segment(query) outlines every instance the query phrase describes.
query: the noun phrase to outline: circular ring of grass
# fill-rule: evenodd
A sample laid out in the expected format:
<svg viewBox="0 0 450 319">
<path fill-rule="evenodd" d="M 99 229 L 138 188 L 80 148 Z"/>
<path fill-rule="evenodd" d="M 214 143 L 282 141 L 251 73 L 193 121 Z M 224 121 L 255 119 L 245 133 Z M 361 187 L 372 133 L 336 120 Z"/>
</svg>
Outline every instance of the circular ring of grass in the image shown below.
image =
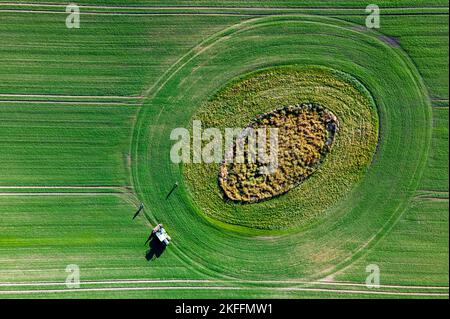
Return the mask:
<svg viewBox="0 0 450 319">
<path fill-rule="evenodd" d="M 209 217 L 220 222 L 252 228 L 267 229 L 288 229 L 304 225 L 333 207 L 352 187 L 362 177 L 367 166 L 371 162 L 378 138 L 378 130 L 376 108 L 367 90 L 355 80 L 345 74 L 321 67 L 282 67 L 254 73 L 234 81 L 223 89 L 210 100 L 197 109 L 191 120 L 201 120 L 204 128 L 212 127 L 219 128 L 222 132 L 228 127 L 246 127 L 248 123 L 259 115 L 273 110 L 281 106 L 302 103 L 313 103 L 325 106 L 336 115 L 340 123 L 340 130 L 336 137 L 335 144 L 315 173 L 295 188 L 284 195 L 250 205 L 243 205 L 238 202 L 228 201 L 224 197 L 217 181 L 217 174 L 220 164 L 211 163 L 193 164 L 185 164 L 183 168 L 186 184 L 194 201 L 203 213 Z"/>
<path fill-rule="evenodd" d="M 192 270 L 216 278 L 280 280 L 322 278 L 344 268 L 369 250 L 395 226 L 417 188 L 425 166 L 431 137 L 431 107 L 425 86 L 415 66 L 401 48 L 392 46 L 380 39 L 382 35 L 372 30 L 364 30 L 357 25 L 332 18 L 300 15 L 296 16 L 268 17 L 246 20 L 209 37 L 178 60 L 151 88 L 138 115 L 133 134 L 132 153 L 133 188 L 138 196 L 150 210 L 147 215 L 151 223 L 164 223 L 173 240 L 169 253 L 177 255 L 179 262 L 174 267 Z M 354 77 L 366 87 L 375 101 L 380 119 L 379 131 L 380 139 L 376 154 L 364 177 L 325 218 L 304 230 L 293 233 L 278 231 L 262 236 L 256 230 L 246 234 L 236 232 L 225 224 L 220 227 L 215 223 L 201 217 L 198 208 L 183 183 L 182 165 L 174 164 L 170 161 L 170 150 L 173 144 L 169 137 L 174 128 L 188 126 L 197 108 L 228 82 L 240 75 L 269 67 L 294 64 L 303 65 L 320 65 L 339 70 Z M 176 180 L 181 185 L 167 201 L 166 197 Z M 164 258 L 156 262 L 166 267 Z"/>
</svg>

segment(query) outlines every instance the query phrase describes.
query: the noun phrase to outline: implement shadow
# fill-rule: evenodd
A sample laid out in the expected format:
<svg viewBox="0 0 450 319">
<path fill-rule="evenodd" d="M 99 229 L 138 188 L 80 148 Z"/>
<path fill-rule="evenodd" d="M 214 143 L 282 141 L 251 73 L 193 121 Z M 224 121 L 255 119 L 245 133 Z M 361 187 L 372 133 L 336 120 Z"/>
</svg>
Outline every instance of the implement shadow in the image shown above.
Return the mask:
<svg viewBox="0 0 450 319">
<path fill-rule="evenodd" d="M 146 253 L 146 255 L 145 257 L 147 261 L 150 261 L 156 257 L 157 258 L 159 258 L 165 250 L 166 248 L 166 246 L 162 243 L 154 236 L 152 236 L 150 241 L 149 244 L 149 249 Z"/>
</svg>

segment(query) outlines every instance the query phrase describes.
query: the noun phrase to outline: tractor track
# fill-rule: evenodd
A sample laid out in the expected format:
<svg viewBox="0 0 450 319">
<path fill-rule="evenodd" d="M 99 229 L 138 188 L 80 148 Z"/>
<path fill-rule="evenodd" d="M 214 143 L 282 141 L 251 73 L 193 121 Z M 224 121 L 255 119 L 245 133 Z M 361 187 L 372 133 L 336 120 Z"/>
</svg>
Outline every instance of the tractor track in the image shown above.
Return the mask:
<svg viewBox="0 0 450 319">
<path fill-rule="evenodd" d="M 0 100 L 0 103 L 19 104 L 21 103 L 26 104 L 50 104 L 71 105 L 75 104 L 82 105 L 104 105 L 111 106 L 109 105 L 122 106 L 141 106 L 141 104 L 139 103 L 114 102 L 96 102 L 74 101 L 55 101 L 35 100 Z"/>
<path fill-rule="evenodd" d="M 292 292 L 302 291 L 307 292 L 323 292 L 343 294 L 382 295 L 400 296 L 435 297 L 444 297 L 448 296 L 448 287 L 442 286 L 418 286 L 396 285 L 380 285 L 379 288 L 368 290 L 362 290 L 361 287 L 366 287 L 366 285 L 361 283 L 343 282 L 325 282 L 315 281 L 309 282 L 298 280 L 292 280 L 288 281 L 282 280 L 244 280 L 240 281 L 230 280 L 175 279 L 171 280 L 162 280 L 156 279 L 152 280 L 142 279 L 119 279 L 115 280 L 85 281 L 80 282 L 80 285 L 95 285 L 96 287 L 90 287 L 71 289 L 52 288 L 50 289 L 40 289 L 42 287 L 50 287 L 65 286 L 66 282 L 32 282 L 0 283 L 0 287 L 34 287 L 38 289 L 0 290 L 0 295 L 18 295 L 44 293 L 68 293 L 106 291 L 125 291 L 148 290 L 250 290 L 255 289 L 269 291 Z M 152 284 L 152 286 L 122 286 L 130 284 Z M 175 286 L 172 284 L 197 284 L 197 286 Z M 118 287 L 98 287 L 100 285 L 123 285 Z M 270 287 L 269 284 L 280 284 L 286 286 L 278 287 Z M 409 290 L 407 291 L 394 291 L 385 289 L 390 289 Z M 172 285 L 154 286 L 156 284 L 170 284 Z M 296 285 L 303 285 L 304 287 L 294 286 Z"/>
<path fill-rule="evenodd" d="M 0 196 L 9 196 L 13 197 L 16 196 L 112 196 L 119 196 L 126 195 L 134 197 L 134 196 L 130 191 L 130 186 L 0 186 Z M 61 190 L 59 191 L 47 191 L 45 190 Z M 69 191 L 62 192 L 62 190 L 67 190 Z M 19 190 L 24 190 L 21 192 L 17 191 Z"/>
<path fill-rule="evenodd" d="M 293 12 L 279 13 L 255 13 L 233 12 L 172 12 L 111 12 L 92 11 L 88 12 L 82 12 L 82 15 L 93 15 L 116 16 L 190 16 L 194 15 L 203 16 L 234 16 L 259 17 L 279 15 L 284 15 L 288 16 L 294 14 L 302 14 L 302 12 L 298 12 L 292 13 Z M 30 13 L 53 14 L 62 14 L 67 15 L 67 13 L 62 11 L 48 10 L 29 10 L 7 9 L 1 9 L 0 13 Z M 407 13 L 384 13 L 385 16 L 448 16 L 448 12 L 421 12 Z M 315 13 L 315 15 L 338 17 L 347 16 L 366 16 L 366 13 Z"/>
<path fill-rule="evenodd" d="M 213 9 L 220 10 L 230 10 L 277 11 L 283 10 L 284 11 L 309 10 L 357 10 L 361 9 L 365 10 L 365 7 L 353 6 L 309 6 L 305 7 L 300 6 L 294 7 L 270 6 L 259 7 L 257 6 L 246 7 L 242 6 L 185 6 L 181 5 L 169 6 L 118 6 L 92 5 L 86 4 L 78 6 L 81 8 L 106 9 L 125 9 L 146 10 L 150 9 L 155 10 L 209 10 Z M 1 2 L 0 6 L 16 6 L 20 7 L 24 6 L 35 7 L 53 7 L 66 8 L 67 3 L 37 3 L 31 2 L 27 3 L 21 2 Z M 380 8 L 386 10 L 410 10 L 433 9 L 448 9 L 448 6 L 393 6 L 389 7 L 385 6 Z"/>
<path fill-rule="evenodd" d="M 449 293 L 431 292 L 401 292 L 373 290 L 373 291 L 364 290 L 346 289 L 345 290 L 339 289 L 315 288 L 291 287 L 254 287 L 232 286 L 145 286 L 143 287 L 112 287 L 90 288 L 60 289 L 19 290 L 5 291 L 0 291 L 0 295 L 15 295 L 51 293 L 75 293 L 79 292 L 124 291 L 162 290 L 252 290 L 256 289 L 260 291 L 265 291 L 296 292 L 324 292 L 342 294 L 373 295 L 421 297 L 448 297 Z"/>
<path fill-rule="evenodd" d="M 350 7 L 328 6 L 304 7 L 257 7 L 221 6 L 117 6 L 95 5 L 79 5 L 81 14 L 88 15 L 140 15 L 144 16 L 161 15 L 198 15 L 221 16 L 253 16 L 288 15 L 301 13 L 305 14 L 312 13 L 319 15 L 344 16 L 356 16 L 367 15 L 364 7 L 348 6 Z M 13 7 L 11 8 L 0 9 L 0 12 L 27 13 L 54 13 L 67 14 L 65 11 L 67 4 L 49 3 L 24 3 L 7 2 L 0 3 L 0 7 Z M 400 7 L 382 7 L 383 15 L 448 15 L 448 7 L 442 6 L 431 6 L 413 7 L 404 6 Z"/>
<path fill-rule="evenodd" d="M 0 186 L 0 189 L 112 189 L 117 190 L 123 188 L 123 186 Z"/>
<path fill-rule="evenodd" d="M 0 193 L 0 196 L 53 196 L 109 196 L 118 194 L 120 193 L 102 192 L 34 192 L 36 193 L 28 192 L 17 193 L 9 192 L 3 192 L 5 193 Z"/>
<path fill-rule="evenodd" d="M 99 280 L 83 281 L 79 283 L 82 285 L 96 285 L 119 284 L 142 284 L 173 283 L 203 283 L 207 284 L 218 283 L 241 284 L 286 284 L 293 285 L 297 284 L 306 285 L 329 286 L 341 286 L 362 287 L 366 287 L 366 285 L 362 283 L 345 281 L 315 281 L 293 280 L 220 280 L 198 279 L 171 279 L 167 280 L 157 279 L 115 279 L 113 280 Z M 66 285 L 66 282 L 48 282 L 43 281 L 39 282 L 0 282 L 0 287 L 38 286 L 51 286 Z M 449 290 L 448 286 L 398 285 L 382 284 L 378 288 L 406 289 L 415 290 L 413 289 L 432 290 Z"/>
<path fill-rule="evenodd" d="M 11 97 L 42 98 L 62 98 L 85 99 L 136 99 L 140 99 L 143 97 L 141 96 L 120 96 L 114 95 L 110 96 L 102 95 L 98 96 L 92 95 L 71 95 L 49 94 L 22 94 L 4 93 L 0 93 L 0 97 Z"/>
</svg>

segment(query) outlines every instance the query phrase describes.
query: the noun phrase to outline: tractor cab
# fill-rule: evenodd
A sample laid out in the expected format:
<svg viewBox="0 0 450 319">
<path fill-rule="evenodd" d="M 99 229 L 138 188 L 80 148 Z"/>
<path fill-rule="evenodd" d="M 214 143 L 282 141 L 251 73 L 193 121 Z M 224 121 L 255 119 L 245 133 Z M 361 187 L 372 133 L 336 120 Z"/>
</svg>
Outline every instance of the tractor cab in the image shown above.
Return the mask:
<svg viewBox="0 0 450 319">
<path fill-rule="evenodd" d="M 162 224 L 158 224 L 153 230 L 152 233 L 160 242 L 166 246 L 169 245 L 171 238 L 167 233 Z"/>
</svg>

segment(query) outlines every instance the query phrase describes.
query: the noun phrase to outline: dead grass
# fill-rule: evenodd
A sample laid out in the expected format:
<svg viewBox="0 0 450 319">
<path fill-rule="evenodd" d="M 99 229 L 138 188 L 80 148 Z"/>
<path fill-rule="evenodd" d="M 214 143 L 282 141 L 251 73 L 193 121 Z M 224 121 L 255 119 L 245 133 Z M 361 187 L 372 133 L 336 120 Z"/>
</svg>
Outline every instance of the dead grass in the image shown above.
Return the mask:
<svg viewBox="0 0 450 319">
<path fill-rule="evenodd" d="M 277 151 L 273 155 L 277 157 L 277 168 L 268 173 L 267 162 L 259 158 L 258 152 L 254 151 L 254 160 L 249 151 L 254 146 L 250 144 L 248 134 L 241 136 L 237 139 L 232 152 L 236 154 L 237 143 L 242 142 L 245 146 L 244 163 L 230 162 L 232 163 L 223 162 L 220 168 L 219 177 L 219 184 L 226 197 L 234 201 L 245 203 L 251 203 L 269 199 L 287 192 L 313 174 L 333 145 L 334 138 L 338 125 L 336 116 L 318 104 L 311 103 L 285 107 L 259 116 L 246 128 L 252 128 L 254 133 L 263 128 L 267 133 L 269 128 L 278 128 L 278 144 Z M 265 150 L 271 150 L 270 139 L 265 138 Z"/>
</svg>

